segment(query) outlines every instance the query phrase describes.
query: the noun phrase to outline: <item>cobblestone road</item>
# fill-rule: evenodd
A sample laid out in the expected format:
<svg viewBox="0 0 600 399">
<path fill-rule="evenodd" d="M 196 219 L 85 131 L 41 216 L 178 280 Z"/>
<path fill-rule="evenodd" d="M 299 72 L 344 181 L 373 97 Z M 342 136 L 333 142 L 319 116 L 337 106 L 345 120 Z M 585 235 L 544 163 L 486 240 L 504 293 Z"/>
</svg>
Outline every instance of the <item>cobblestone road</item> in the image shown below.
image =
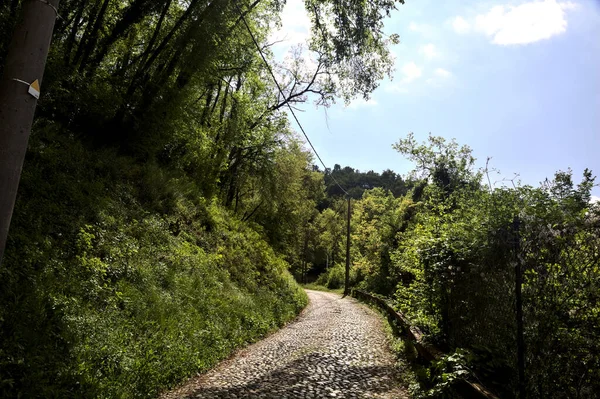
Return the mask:
<svg viewBox="0 0 600 399">
<path fill-rule="evenodd" d="M 311 302 L 297 320 L 265 339 L 241 351 L 209 372 L 190 381 L 182 387 L 163 396 L 162 399 L 187 398 L 278 398 L 409 398 L 405 390 L 398 384 L 393 366 L 394 358 L 389 349 L 382 327 L 382 320 L 370 309 L 351 298 L 342 299 L 336 294 L 314 291 L 307 291 Z"/>
</svg>

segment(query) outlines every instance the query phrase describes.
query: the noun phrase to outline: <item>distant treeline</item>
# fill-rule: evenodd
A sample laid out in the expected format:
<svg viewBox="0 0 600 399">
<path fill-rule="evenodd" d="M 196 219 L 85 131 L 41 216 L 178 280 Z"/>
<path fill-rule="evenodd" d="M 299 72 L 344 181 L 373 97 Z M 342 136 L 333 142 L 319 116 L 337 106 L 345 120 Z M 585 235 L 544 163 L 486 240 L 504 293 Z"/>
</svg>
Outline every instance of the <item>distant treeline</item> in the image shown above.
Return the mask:
<svg viewBox="0 0 600 399">
<path fill-rule="evenodd" d="M 341 186 L 347 191 L 351 198 L 358 199 L 362 198 L 364 191 L 376 188 L 382 188 L 391 192 L 396 198 L 404 195 L 409 191 L 412 186 L 412 182 L 404 180 L 402 176 L 389 169 L 384 170 L 381 174 L 372 170 L 366 172 L 362 172 L 349 166 L 343 167 L 336 163 L 332 169 L 328 168 L 324 171 L 320 170 L 318 166 L 313 166 L 313 170 L 323 172 L 326 189 L 326 193 L 328 197 L 337 197 L 346 196 L 340 187 Z"/>
</svg>

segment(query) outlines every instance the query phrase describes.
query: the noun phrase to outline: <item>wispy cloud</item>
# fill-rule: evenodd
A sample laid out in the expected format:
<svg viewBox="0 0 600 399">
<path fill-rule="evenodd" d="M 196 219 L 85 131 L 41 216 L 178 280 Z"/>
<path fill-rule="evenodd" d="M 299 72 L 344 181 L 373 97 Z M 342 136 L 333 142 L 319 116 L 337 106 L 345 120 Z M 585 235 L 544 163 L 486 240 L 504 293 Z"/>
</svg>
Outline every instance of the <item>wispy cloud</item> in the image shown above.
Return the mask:
<svg viewBox="0 0 600 399">
<path fill-rule="evenodd" d="M 368 107 L 374 107 L 378 105 L 378 102 L 374 99 L 372 98 L 368 100 L 366 100 L 362 98 L 357 98 L 348 105 L 348 108 L 352 109 L 356 109 Z"/>
<path fill-rule="evenodd" d="M 527 3 L 514 7 L 497 6 L 493 8 L 486 14 L 477 16 L 476 21 L 476 28 L 492 38 L 493 43 L 503 45 L 525 44 L 540 41 L 565 32 L 567 28 L 566 10 L 574 8 L 574 3 L 568 2 L 560 3 L 554 0 L 546 0 Z"/>
<path fill-rule="evenodd" d="M 411 32 L 414 32 L 419 34 L 424 37 L 434 37 L 435 35 L 436 29 L 431 25 L 423 23 L 419 23 L 413 21 L 409 23 L 408 28 Z"/>
<path fill-rule="evenodd" d="M 494 6 L 487 13 L 478 15 L 470 22 L 460 16 L 453 19 L 452 26 L 455 31 L 462 34 L 474 31 L 484 34 L 490 38 L 492 43 L 506 46 L 532 43 L 550 38 L 566 32 L 568 24 L 567 19 L 567 11 L 576 8 L 576 4 L 568 1 L 545 0 L 527 2 L 517 6 L 507 5 Z"/>
<path fill-rule="evenodd" d="M 436 68 L 430 76 L 430 77 L 425 80 L 425 83 L 430 86 L 437 87 L 445 87 L 452 80 L 453 74 L 449 71 L 443 68 Z"/>
<path fill-rule="evenodd" d="M 422 76 L 422 69 L 417 66 L 414 62 L 409 62 L 402 67 L 401 71 L 404 76 L 402 80 L 405 83 L 409 83 Z"/>
<path fill-rule="evenodd" d="M 286 4 L 281 14 L 281 29 L 274 29 L 269 38 L 270 42 L 281 42 L 277 47 L 288 47 L 302 43 L 305 43 L 310 34 L 311 22 L 304 8 L 304 3 L 300 0 L 289 0 Z"/>
<path fill-rule="evenodd" d="M 409 29 L 410 30 L 414 32 L 421 32 L 423 29 L 423 25 L 417 23 L 413 21 L 414 22 L 410 22 L 408 27 Z"/>
<path fill-rule="evenodd" d="M 471 24 L 461 16 L 456 16 L 452 21 L 452 26 L 455 32 L 462 34 L 470 32 L 471 28 Z"/>
<path fill-rule="evenodd" d="M 437 68 L 434 72 L 435 75 L 442 78 L 448 78 L 452 76 L 452 73 L 449 71 L 445 69 L 441 68 Z"/>
<path fill-rule="evenodd" d="M 423 46 L 419 49 L 419 52 L 424 55 L 427 59 L 432 59 L 436 58 L 440 56 L 440 52 L 439 52 L 434 44 L 429 43 Z"/>
<path fill-rule="evenodd" d="M 408 87 L 411 83 L 420 78 L 423 74 L 423 70 L 412 61 L 407 63 L 406 63 L 400 68 L 401 78 L 398 82 L 391 82 L 385 85 L 384 89 L 389 92 L 402 93 L 408 93 Z"/>
</svg>

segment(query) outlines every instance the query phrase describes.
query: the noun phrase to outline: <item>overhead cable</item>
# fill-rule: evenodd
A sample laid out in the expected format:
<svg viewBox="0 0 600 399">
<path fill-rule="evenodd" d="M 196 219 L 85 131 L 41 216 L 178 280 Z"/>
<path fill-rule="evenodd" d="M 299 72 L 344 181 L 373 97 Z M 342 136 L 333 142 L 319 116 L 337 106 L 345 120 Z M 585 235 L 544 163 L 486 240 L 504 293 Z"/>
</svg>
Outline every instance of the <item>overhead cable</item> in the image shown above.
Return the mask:
<svg viewBox="0 0 600 399">
<path fill-rule="evenodd" d="M 265 56 L 249 25 L 246 20 L 244 15 L 237 3 L 234 3 L 237 8 L 241 18 L 254 44 L 259 52 L 264 63 L 279 91 L 284 100 L 286 98 L 285 94 Z M 326 173 L 329 170 L 317 151 L 295 113 L 288 101 L 286 104 L 296 122 L 314 153 L 324 168 Z M 340 184 L 330 171 L 330 176 L 343 193 L 349 196 L 349 194 Z"/>
</svg>

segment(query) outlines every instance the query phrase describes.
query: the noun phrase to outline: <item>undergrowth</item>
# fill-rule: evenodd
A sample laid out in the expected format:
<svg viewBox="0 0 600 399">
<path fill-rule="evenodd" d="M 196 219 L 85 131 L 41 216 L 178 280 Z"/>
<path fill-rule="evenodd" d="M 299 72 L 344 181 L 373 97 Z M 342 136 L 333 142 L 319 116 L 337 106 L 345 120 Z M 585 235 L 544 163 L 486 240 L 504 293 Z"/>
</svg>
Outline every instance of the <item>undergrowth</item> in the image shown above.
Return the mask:
<svg viewBox="0 0 600 399">
<path fill-rule="evenodd" d="M 147 398 L 193 374 L 208 369 L 237 348 L 257 339 L 293 318 L 307 303 L 306 295 L 289 274 L 286 263 L 276 255 L 259 234 L 229 214 L 224 208 L 200 196 L 194 182 L 151 161 L 140 162 L 108 150 L 89 150 L 77 139 L 50 127 L 33 135 L 22 179 L 5 260 L 0 271 L 0 397 L 87 398 Z"/>
<path fill-rule="evenodd" d="M 407 387 L 411 398 L 418 399 L 429 399 L 433 398 L 456 399 L 461 397 L 453 390 L 454 383 L 461 379 L 467 378 L 470 372 L 468 367 L 471 360 L 469 355 L 463 351 L 459 350 L 455 353 L 447 355 L 436 361 L 429 363 L 422 361 L 414 344 L 401 336 L 401 328 L 396 321 L 389 318 L 387 313 L 379 307 L 368 301 L 362 301 L 376 311 L 384 320 L 384 328 L 390 348 L 396 357 L 396 363 L 397 377 L 402 386 Z"/>
<path fill-rule="evenodd" d="M 325 287 L 332 290 L 343 288 L 345 281 L 345 265 L 337 264 L 331 267 L 323 273 L 319 275 L 318 279 L 314 283 L 319 286 Z M 357 279 L 357 273 L 355 268 L 351 268 L 350 273 L 350 286 L 355 286 Z"/>
</svg>

